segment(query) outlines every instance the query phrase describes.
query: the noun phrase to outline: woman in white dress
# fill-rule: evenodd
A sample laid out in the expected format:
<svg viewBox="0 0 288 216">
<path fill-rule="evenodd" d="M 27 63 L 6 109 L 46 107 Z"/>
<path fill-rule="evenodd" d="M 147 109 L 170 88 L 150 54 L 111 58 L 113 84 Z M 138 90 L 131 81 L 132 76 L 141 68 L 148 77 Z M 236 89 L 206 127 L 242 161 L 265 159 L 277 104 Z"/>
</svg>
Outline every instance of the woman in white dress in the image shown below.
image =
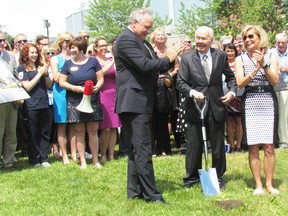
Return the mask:
<svg viewBox="0 0 288 216">
<path fill-rule="evenodd" d="M 259 146 L 263 144 L 264 156 L 264 170 L 266 181 L 266 190 L 271 194 L 275 195 L 280 192 L 272 186 L 275 163 L 274 144 L 276 141 L 277 136 L 278 106 L 276 95 L 273 88 L 278 82 L 278 60 L 276 55 L 267 53 L 268 45 L 268 36 L 262 27 L 249 25 L 242 30 L 242 35 L 246 52 L 245 54 L 241 55 L 236 58 L 236 77 L 237 85 L 241 88 L 245 88 L 245 90 L 242 101 L 243 137 L 243 142 L 249 146 L 249 164 L 256 184 L 256 188 L 253 193 L 255 195 L 260 195 L 264 194 L 261 179 L 261 162 L 259 156 Z"/>
</svg>

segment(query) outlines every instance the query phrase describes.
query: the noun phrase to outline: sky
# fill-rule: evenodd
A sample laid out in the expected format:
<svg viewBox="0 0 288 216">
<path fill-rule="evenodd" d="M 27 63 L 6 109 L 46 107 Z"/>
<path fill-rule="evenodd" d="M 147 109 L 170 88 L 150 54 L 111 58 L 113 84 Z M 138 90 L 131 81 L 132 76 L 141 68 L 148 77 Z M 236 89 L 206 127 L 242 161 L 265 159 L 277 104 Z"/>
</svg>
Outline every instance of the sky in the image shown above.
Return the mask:
<svg viewBox="0 0 288 216">
<path fill-rule="evenodd" d="M 33 40 L 39 34 L 47 35 L 47 28 L 43 27 L 43 20 L 46 19 L 50 22 L 49 33 L 49 37 L 56 37 L 58 32 L 66 30 L 66 18 L 73 13 L 80 11 L 81 3 L 86 3 L 86 7 L 88 4 L 88 0 L 1 0 L 0 25 L 2 26 L 2 30 L 8 33 L 13 37 L 19 33 L 24 33 L 29 40 Z"/>
</svg>

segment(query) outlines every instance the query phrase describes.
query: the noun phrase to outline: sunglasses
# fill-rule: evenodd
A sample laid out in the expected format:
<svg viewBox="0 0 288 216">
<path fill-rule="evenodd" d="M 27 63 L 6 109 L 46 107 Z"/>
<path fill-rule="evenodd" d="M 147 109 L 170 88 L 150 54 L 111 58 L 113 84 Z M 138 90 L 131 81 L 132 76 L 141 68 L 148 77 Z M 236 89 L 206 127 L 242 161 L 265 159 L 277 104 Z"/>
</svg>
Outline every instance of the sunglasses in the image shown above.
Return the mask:
<svg viewBox="0 0 288 216">
<path fill-rule="evenodd" d="M 254 37 L 254 34 L 251 34 L 247 35 L 246 37 L 246 34 L 243 38 L 243 39 L 245 42 L 247 38 L 251 40 L 254 39 L 255 35 Z"/>
<path fill-rule="evenodd" d="M 23 43 L 27 43 L 27 40 L 21 40 L 17 41 L 18 44 Z"/>
<path fill-rule="evenodd" d="M 5 42 L 7 40 L 3 39 L 0 39 L 0 43 Z"/>
<path fill-rule="evenodd" d="M 70 40 L 63 40 L 67 43 L 70 43 Z"/>
<path fill-rule="evenodd" d="M 47 52 L 44 54 L 49 55 L 55 55 L 55 52 Z"/>
<path fill-rule="evenodd" d="M 192 42 L 190 41 L 185 41 L 190 44 Z"/>
</svg>

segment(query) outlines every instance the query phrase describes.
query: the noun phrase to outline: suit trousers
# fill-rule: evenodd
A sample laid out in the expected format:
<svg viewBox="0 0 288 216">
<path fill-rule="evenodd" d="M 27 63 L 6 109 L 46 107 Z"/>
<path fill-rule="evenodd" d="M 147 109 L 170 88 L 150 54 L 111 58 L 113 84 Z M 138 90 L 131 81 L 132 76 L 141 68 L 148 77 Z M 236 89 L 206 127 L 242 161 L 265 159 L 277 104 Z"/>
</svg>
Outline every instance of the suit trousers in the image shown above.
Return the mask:
<svg viewBox="0 0 288 216">
<path fill-rule="evenodd" d="M 278 130 L 279 144 L 284 144 L 288 145 L 288 132 L 287 134 L 288 128 L 288 114 L 287 110 L 288 106 L 288 91 L 278 91 L 280 92 L 276 92 L 277 98 L 278 98 L 279 114 Z"/>
<path fill-rule="evenodd" d="M 17 109 L 14 104 L 13 101 L 12 103 L 0 104 L 0 157 L 0 167 L 9 167 L 13 166 L 14 162 L 14 157 L 17 145 L 16 127 L 17 121 Z M 1 159 L 2 156 L 2 161 Z"/>
<path fill-rule="evenodd" d="M 146 200 L 158 200 L 162 198 L 162 194 L 157 190 L 156 185 L 153 165 L 151 151 L 151 134 L 152 114 L 132 113 L 123 113 L 119 114 L 120 120 L 121 118 L 124 141 L 128 146 L 128 171 L 127 188 L 127 192 L 128 198 L 138 197 L 142 197 Z"/>
<path fill-rule="evenodd" d="M 199 174 L 198 170 L 202 168 L 203 144 L 204 145 L 202 134 L 202 128 L 200 122 L 192 122 L 188 121 L 187 135 L 186 164 L 186 176 L 183 180 L 185 185 L 189 185 L 190 186 L 200 181 Z M 207 139 L 210 141 L 212 154 L 212 167 L 217 169 L 216 170 L 219 181 L 221 181 L 221 177 L 222 177 L 226 170 L 226 161 L 224 137 L 225 120 L 219 122 L 214 119 L 210 110 L 207 114 L 208 119 L 205 119 L 205 122 L 207 134 Z M 209 165 L 211 168 L 211 163 Z"/>
<path fill-rule="evenodd" d="M 48 156 L 50 144 L 50 125 L 49 114 L 50 116 L 49 108 L 43 108 L 45 109 L 28 110 L 29 120 L 29 142 L 27 148 L 28 146 L 28 155 L 29 161 L 31 164 L 35 164 L 39 163 L 48 162 Z"/>
</svg>

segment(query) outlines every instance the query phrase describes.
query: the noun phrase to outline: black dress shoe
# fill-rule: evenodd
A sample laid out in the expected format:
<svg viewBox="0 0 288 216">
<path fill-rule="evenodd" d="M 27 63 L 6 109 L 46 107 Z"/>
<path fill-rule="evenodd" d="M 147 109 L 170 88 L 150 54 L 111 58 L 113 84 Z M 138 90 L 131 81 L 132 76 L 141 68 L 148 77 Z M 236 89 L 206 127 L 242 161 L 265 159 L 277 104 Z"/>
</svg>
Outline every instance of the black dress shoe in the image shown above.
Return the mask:
<svg viewBox="0 0 288 216">
<path fill-rule="evenodd" d="M 183 187 L 185 189 L 189 189 L 193 186 L 190 184 L 184 184 Z"/>
<path fill-rule="evenodd" d="M 196 181 L 192 183 L 186 183 L 188 182 L 184 183 L 183 188 L 185 189 L 189 189 L 200 182 L 201 181 L 197 182 L 199 181 Z"/>
<path fill-rule="evenodd" d="M 157 200 L 154 200 L 153 202 L 161 204 L 170 205 L 172 205 L 170 203 L 166 201 L 162 198 L 161 198 Z"/>
<path fill-rule="evenodd" d="M 129 197 L 127 198 L 132 200 L 137 199 L 135 200 L 140 199 L 144 199 L 143 196 L 139 195 L 131 197 Z"/>
<path fill-rule="evenodd" d="M 219 186 L 220 190 L 224 190 L 225 189 L 225 185 L 224 182 L 220 181 L 219 184 Z"/>
</svg>

